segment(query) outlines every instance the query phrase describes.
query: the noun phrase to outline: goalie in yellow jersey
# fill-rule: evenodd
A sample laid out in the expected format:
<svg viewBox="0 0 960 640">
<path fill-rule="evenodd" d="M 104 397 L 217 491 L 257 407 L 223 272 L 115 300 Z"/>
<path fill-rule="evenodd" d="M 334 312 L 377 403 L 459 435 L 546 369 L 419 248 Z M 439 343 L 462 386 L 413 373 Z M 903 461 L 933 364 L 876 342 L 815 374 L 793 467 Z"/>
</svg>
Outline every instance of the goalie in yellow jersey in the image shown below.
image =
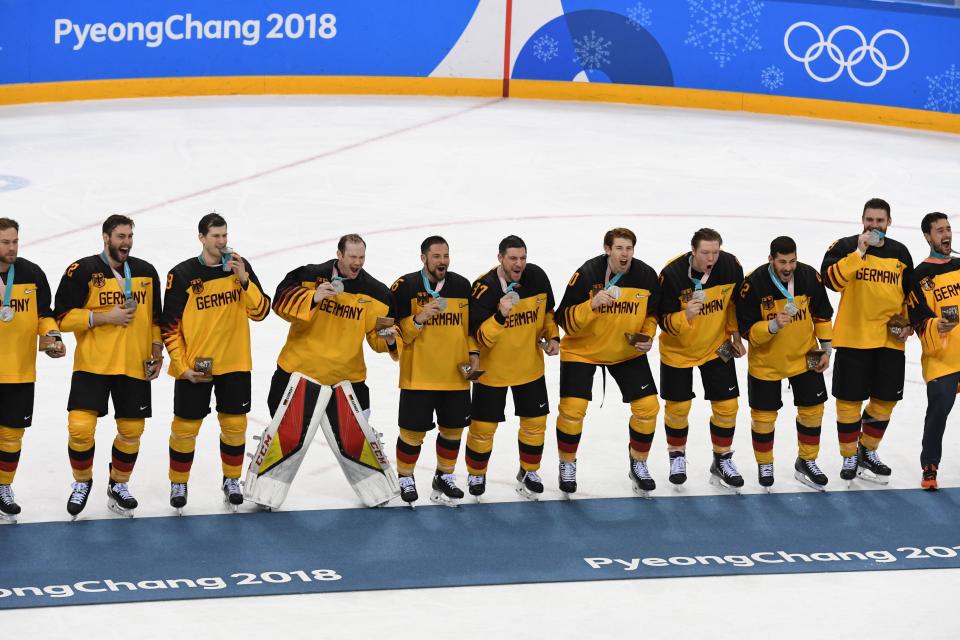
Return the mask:
<svg viewBox="0 0 960 640">
<path fill-rule="evenodd" d="M 163 338 L 171 358 L 169 372 L 174 378 L 174 415 L 169 442 L 169 477 L 171 484 L 170 505 L 179 511 L 187 504 L 187 483 L 193 461 L 197 435 L 204 417 L 210 413 L 211 396 L 215 392 L 220 434 L 219 445 L 223 476 L 221 486 L 225 500 L 233 511 L 244 501 L 239 481 L 243 459 L 248 414 L 251 406 L 251 355 L 249 321 L 261 321 L 269 314 L 270 303 L 248 261 L 227 245 L 227 222 L 220 214 L 211 213 L 202 217 L 198 225 L 201 253 L 178 264 L 168 273 L 161 324 Z"/>
</svg>

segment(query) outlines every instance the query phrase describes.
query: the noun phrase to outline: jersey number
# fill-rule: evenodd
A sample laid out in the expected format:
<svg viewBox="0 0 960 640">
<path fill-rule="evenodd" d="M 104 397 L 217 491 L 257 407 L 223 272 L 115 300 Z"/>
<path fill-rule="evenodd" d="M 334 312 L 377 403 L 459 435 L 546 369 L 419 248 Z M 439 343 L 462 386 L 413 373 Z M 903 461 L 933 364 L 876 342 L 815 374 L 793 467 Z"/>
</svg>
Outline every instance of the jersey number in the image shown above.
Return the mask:
<svg viewBox="0 0 960 640">
<path fill-rule="evenodd" d="M 479 300 L 483 295 L 489 288 L 489 286 L 481 283 L 477 282 L 474 286 L 472 295 L 474 298 Z"/>
</svg>

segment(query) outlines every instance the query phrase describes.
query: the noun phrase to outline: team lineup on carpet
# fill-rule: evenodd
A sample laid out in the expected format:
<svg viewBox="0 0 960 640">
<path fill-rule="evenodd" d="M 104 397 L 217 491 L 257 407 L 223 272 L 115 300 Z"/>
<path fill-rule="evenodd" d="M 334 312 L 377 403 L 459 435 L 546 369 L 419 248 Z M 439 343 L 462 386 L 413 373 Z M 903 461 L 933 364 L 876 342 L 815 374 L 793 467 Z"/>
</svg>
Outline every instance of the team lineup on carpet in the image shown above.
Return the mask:
<svg viewBox="0 0 960 640">
<path fill-rule="evenodd" d="M 540 471 L 549 407 L 543 356 L 560 356 L 559 405 L 555 425 L 559 457 L 558 488 L 569 497 L 577 491 L 577 454 L 597 367 L 614 379 L 628 408 L 628 476 L 636 493 L 646 498 L 657 486 L 646 465 L 662 400 L 671 483 L 679 488 L 687 481 L 686 447 L 696 368 L 710 406 L 711 484 L 736 493 L 744 484 L 731 450 L 739 410 L 736 360 L 746 355 L 752 441 L 759 485 L 768 489 L 774 484 L 773 442 L 784 379 L 793 389 L 798 447 L 793 477 L 822 492 L 829 481 L 817 462 L 827 389 L 823 373 L 834 355 L 832 392 L 836 405 L 841 481 L 859 478 L 887 484 L 892 470 L 879 459 L 878 447 L 904 389 L 906 339 L 915 334 L 920 339 L 928 402 L 920 461 L 922 489 L 936 489 L 945 424 L 960 385 L 960 340 L 954 341 L 960 295 L 960 260 L 952 258 L 952 234 L 947 214 L 927 213 L 920 226 L 931 252 L 916 268 L 905 245 L 885 235 L 892 218 L 886 201 L 871 198 L 862 208 L 863 233 L 836 240 L 818 268 L 797 261 L 797 245 L 787 235 L 772 239 L 768 261 L 746 275 L 737 258 L 722 250 L 721 234 L 705 227 L 694 232 L 690 250 L 671 260 L 659 273 L 633 255 L 638 238 L 627 228 L 612 228 L 603 236 L 603 252 L 574 271 L 558 304 L 546 272 L 528 261 L 525 242 L 509 235 L 498 246 L 498 265 L 473 282 L 449 270 L 451 248 L 441 236 L 429 236 L 420 246 L 421 267 L 386 286 L 364 271 L 366 243 L 356 234 L 341 237 L 334 260 L 298 267 L 286 275 L 270 301 L 248 261 L 227 246 L 227 221 L 216 212 L 203 216 L 198 225 L 201 253 L 174 266 L 162 283 L 154 266 L 132 255 L 134 220 L 113 214 L 102 225 L 103 251 L 68 265 L 54 296 L 41 268 L 18 255 L 19 224 L 0 217 L 0 463 L 0 519 L 15 522 L 20 510 L 12 490 L 25 430 L 32 424 L 37 349 L 56 359 L 67 355 L 61 332 L 75 333 L 74 365 L 68 399 L 68 453 L 74 479 L 66 507 L 74 519 L 84 509 L 92 487 L 95 428 L 112 398 L 117 430 L 109 464 L 108 507 L 128 517 L 138 505 L 129 486 L 146 420 L 151 414 L 151 382 L 162 373 L 165 348 L 174 385 L 174 413 L 169 442 L 170 507 L 183 511 L 199 428 L 216 394 L 224 500 L 234 511 L 245 501 L 241 479 L 251 395 L 250 321 L 262 321 L 271 309 L 291 325 L 267 394 L 273 434 L 289 411 L 291 395 L 307 381 L 350 403 L 374 450 L 380 452 L 366 422 L 370 404 L 362 342 L 399 362 L 399 433 L 395 455 L 399 498 L 412 506 L 419 498 L 413 475 L 427 432 L 438 428 L 431 500 L 452 506 L 465 496 L 454 474 L 464 430 L 468 493 L 478 498 L 485 493 L 487 468 L 509 389 L 519 421 L 517 492 L 534 501 L 545 491 Z M 659 328 L 660 377 L 655 381 L 647 356 Z M 841 294 L 836 316 L 825 289 Z"/>
</svg>

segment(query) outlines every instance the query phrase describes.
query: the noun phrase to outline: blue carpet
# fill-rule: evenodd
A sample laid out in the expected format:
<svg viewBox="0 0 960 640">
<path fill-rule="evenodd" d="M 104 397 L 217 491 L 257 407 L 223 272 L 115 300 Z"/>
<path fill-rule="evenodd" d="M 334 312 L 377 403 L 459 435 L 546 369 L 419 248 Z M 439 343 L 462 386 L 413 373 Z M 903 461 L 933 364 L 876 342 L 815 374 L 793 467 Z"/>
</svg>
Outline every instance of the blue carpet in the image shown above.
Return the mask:
<svg viewBox="0 0 960 640">
<path fill-rule="evenodd" d="M 529 503 L 464 504 L 462 508 L 358 509 L 102 520 L 0 526 L 0 609 L 9 608 L 296 593 L 643 578 L 960 567 L 960 488 L 931 493 L 913 490 L 680 497 L 656 500 L 602 499 Z"/>
</svg>

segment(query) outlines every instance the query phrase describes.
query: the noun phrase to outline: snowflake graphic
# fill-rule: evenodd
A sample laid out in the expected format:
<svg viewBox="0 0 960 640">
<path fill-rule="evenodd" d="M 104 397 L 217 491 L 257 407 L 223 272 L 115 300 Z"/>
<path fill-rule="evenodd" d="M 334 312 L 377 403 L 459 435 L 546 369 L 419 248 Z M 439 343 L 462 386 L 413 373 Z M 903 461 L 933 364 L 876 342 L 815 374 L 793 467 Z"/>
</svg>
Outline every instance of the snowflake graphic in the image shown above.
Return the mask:
<svg viewBox="0 0 960 640">
<path fill-rule="evenodd" d="M 764 87 L 771 91 L 778 89 L 784 84 L 784 73 L 779 67 L 773 66 L 768 66 L 761 71 L 760 83 Z"/>
<path fill-rule="evenodd" d="M 645 7 L 641 2 L 637 2 L 635 6 L 627 8 L 626 11 L 628 17 L 627 24 L 633 26 L 637 31 L 652 26 L 652 10 Z"/>
<path fill-rule="evenodd" d="M 707 51 L 722 68 L 739 54 L 761 49 L 758 27 L 764 4 L 758 0 L 688 0 L 691 17 L 691 23 L 685 43 Z"/>
<path fill-rule="evenodd" d="M 960 70 L 954 64 L 942 74 L 934 76 L 927 76 L 929 87 L 928 100 L 924 108 L 931 110 L 953 113 L 960 113 Z"/>
<path fill-rule="evenodd" d="M 535 40 L 533 44 L 533 55 L 544 63 L 556 57 L 559 51 L 558 41 L 549 35 L 544 34 Z"/>
<path fill-rule="evenodd" d="M 610 64 L 610 49 L 612 45 L 612 41 L 597 35 L 595 31 L 591 30 L 590 34 L 585 36 L 581 39 L 574 39 L 575 61 L 586 70 L 596 70 L 607 64 Z"/>
</svg>

